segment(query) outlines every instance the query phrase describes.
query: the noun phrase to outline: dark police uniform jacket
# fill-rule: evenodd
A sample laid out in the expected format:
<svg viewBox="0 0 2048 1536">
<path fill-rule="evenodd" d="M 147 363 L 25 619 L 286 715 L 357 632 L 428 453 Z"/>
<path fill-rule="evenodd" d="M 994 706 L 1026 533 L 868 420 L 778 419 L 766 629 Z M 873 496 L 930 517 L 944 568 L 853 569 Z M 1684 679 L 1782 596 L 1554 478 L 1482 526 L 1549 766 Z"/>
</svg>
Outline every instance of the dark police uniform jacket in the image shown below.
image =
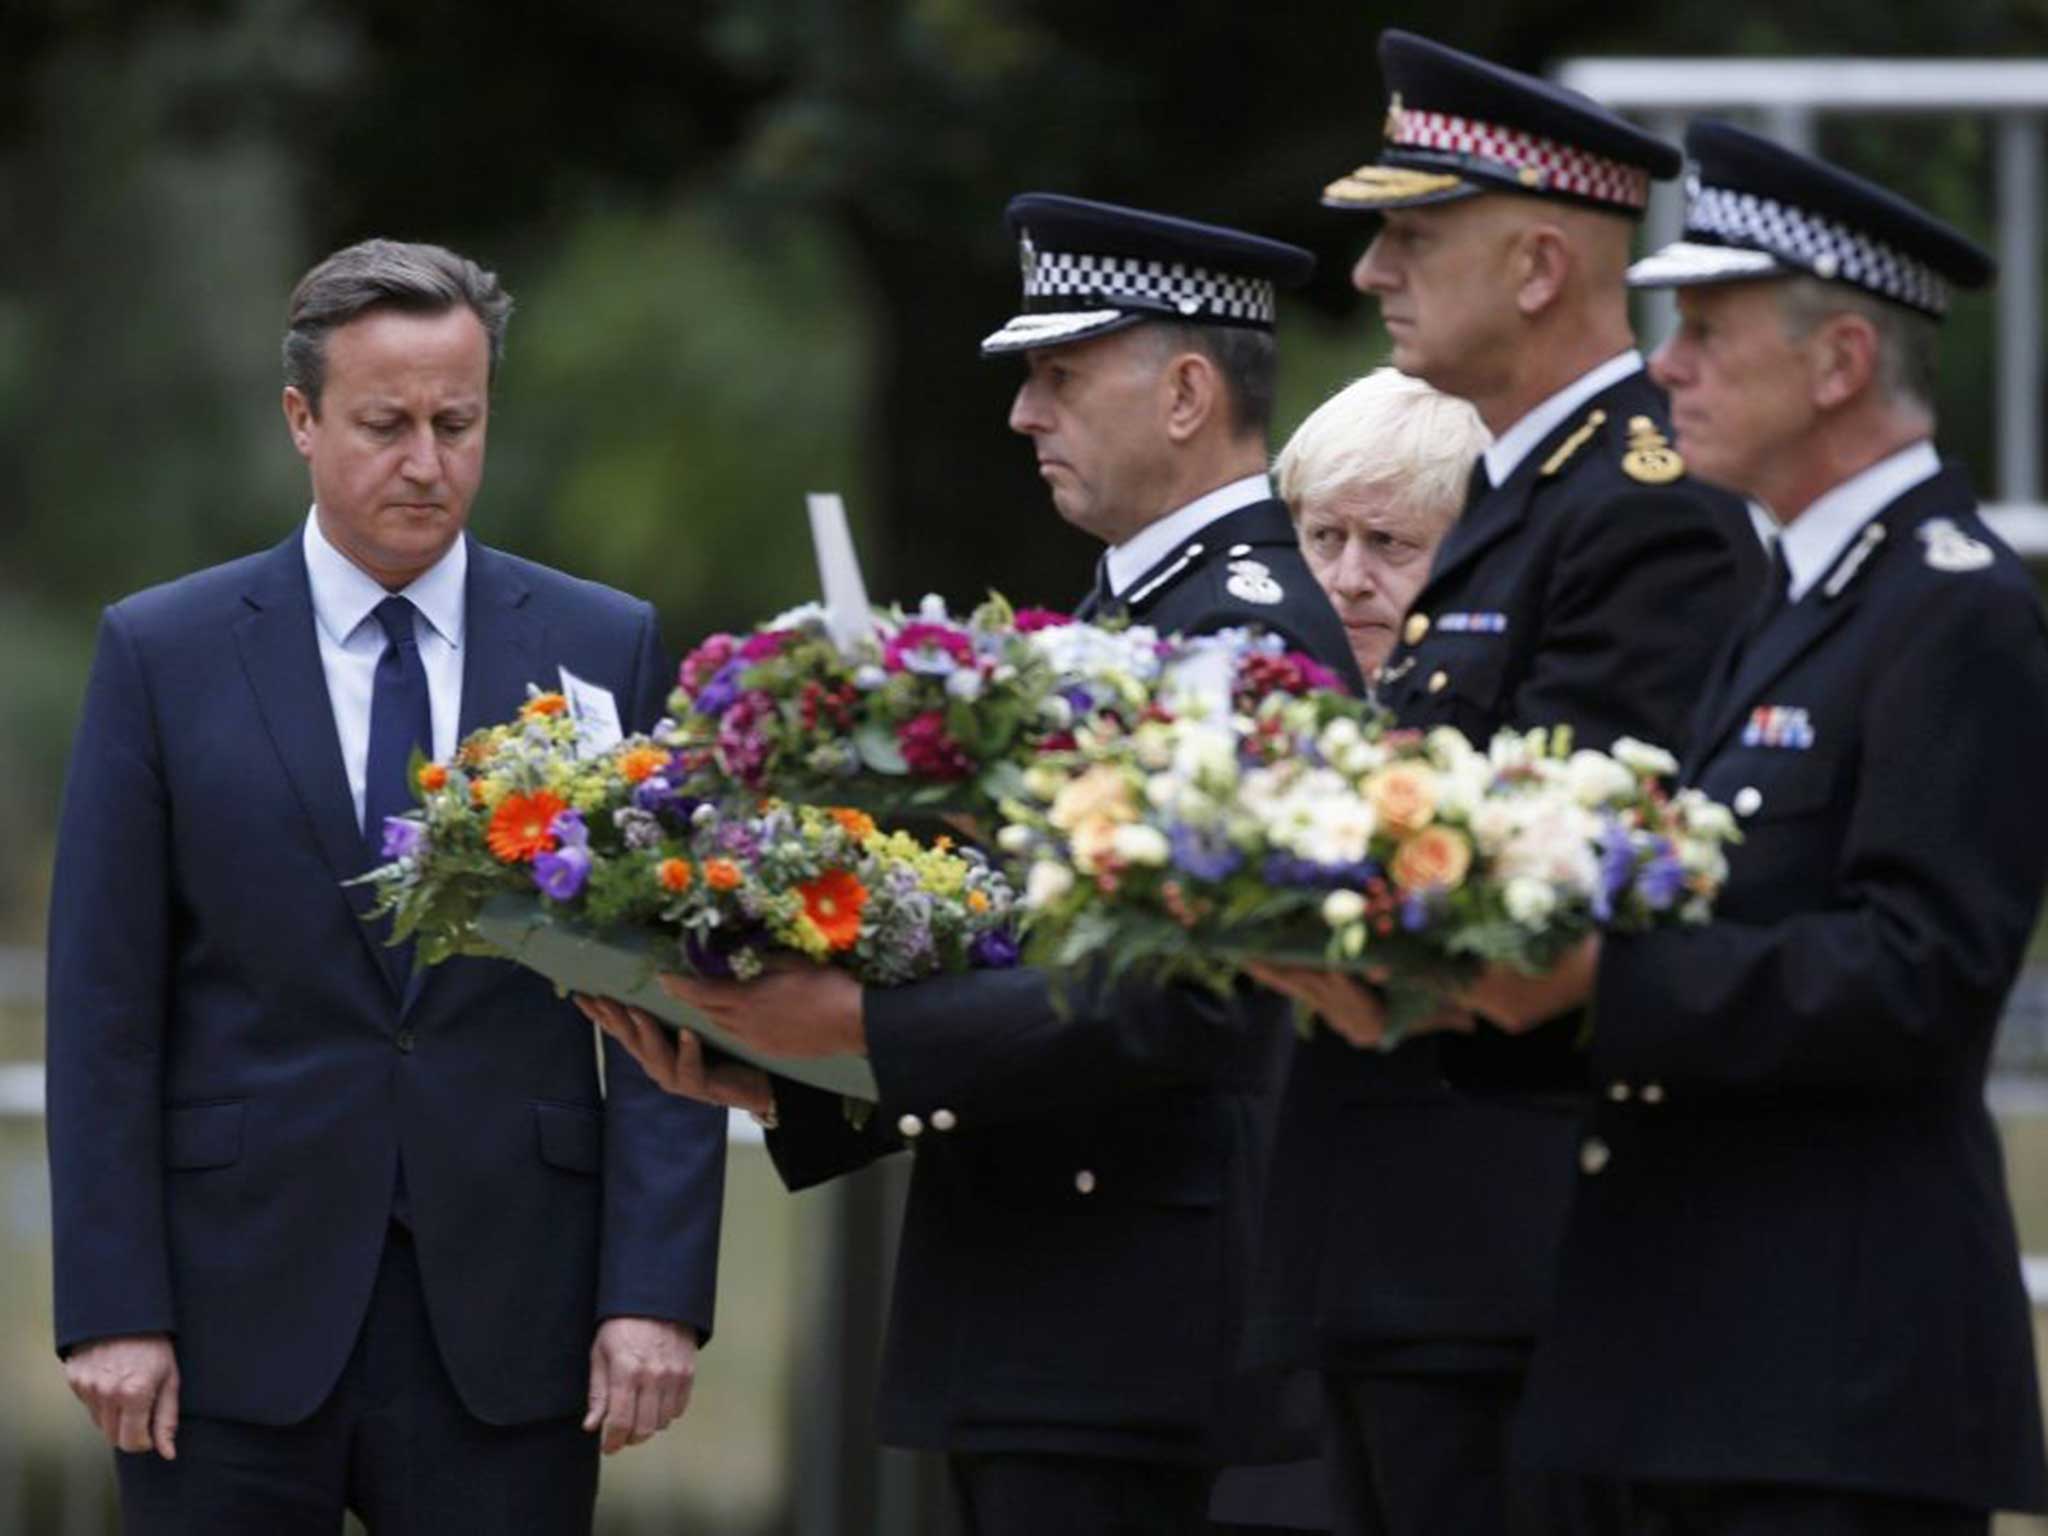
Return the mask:
<svg viewBox="0 0 2048 1536">
<path fill-rule="evenodd" d="M 1464 514 L 1447 535 L 1381 680 L 1380 697 L 1403 727 L 1456 726 L 1482 748 L 1498 728 L 1570 724 L 1580 745 L 1606 747 L 1621 734 L 1676 747 L 1722 638 L 1754 602 L 1762 554 L 1743 506 L 1685 477 L 1661 443 L 1668 412 L 1662 393 L 1639 371 L 1594 395 Z M 1253 1358 L 1338 1369 L 1486 1369 L 1519 1365 L 1544 1315 L 1573 1175 L 1575 1105 L 1458 1094 L 1444 1083 L 1438 1040 L 1421 1038 L 1384 1055 L 1363 1051 L 1320 1029 L 1298 1055 L 1283 1109 L 1252 1345 Z"/>
<path fill-rule="evenodd" d="M 1155 1461 L 1217 1462 L 1241 1443 L 1232 1371 L 1248 1292 L 1256 1208 L 1287 1015 L 1278 998 L 1248 989 L 1229 1002 L 1199 990 L 1072 986 L 1062 1012 L 1046 973 L 1025 969 L 940 978 L 865 995 L 866 1031 L 882 1098 L 864 1130 L 849 1127 L 837 1098 L 778 1081 L 779 1126 L 766 1139 L 779 1173 L 793 1189 L 815 1184 L 908 1145 L 915 1158 L 896 1271 L 878 1414 L 885 1442 L 946 1450 L 1108 1454 Z M 1356 683 L 1342 626 L 1301 562 L 1285 507 L 1271 500 L 1232 512 L 1193 535 L 1129 590 L 1131 618 L 1166 632 L 1262 624 Z"/>
<path fill-rule="evenodd" d="M 1525 1399 L 1522 1451 L 1536 1462 L 1640 1479 L 1801 1483 L 1993 1508 L 2048 1508 L 2030 1321 L 1984 1080 L 1996 1021 L 2028 940 L 2048 869 L 2048 822 L 2038 807 L 2048 748 L 2048 633 L 2029 573 L 1979 522 L 1964 478 L 1947 469 L 1884 508 L 1821 582 L 1722 663 L 1698 713 L 1685 778 L 1747 816 L 1713 924 L 1606 941 L 1589 1060 L 1602 1101 L 1586 1130 L 1553 1327 L 1539 1347 Z"/>
</svg>

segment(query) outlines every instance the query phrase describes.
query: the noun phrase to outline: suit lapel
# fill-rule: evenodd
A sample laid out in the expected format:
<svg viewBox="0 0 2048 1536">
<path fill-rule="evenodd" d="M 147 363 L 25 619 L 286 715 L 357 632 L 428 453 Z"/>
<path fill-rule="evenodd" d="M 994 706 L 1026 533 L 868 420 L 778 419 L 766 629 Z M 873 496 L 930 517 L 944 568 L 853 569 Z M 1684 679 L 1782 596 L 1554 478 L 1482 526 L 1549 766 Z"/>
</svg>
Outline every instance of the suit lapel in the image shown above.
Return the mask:
<svg viewBox="0 0 2048 1536">
<path fill-rule="evenodd" d="M 272 742 L 338 885 L 363 874 L 370 863 L 354 812 L 319 651 L 300 533 L 295 532 L 262 561 L 244 598 L 245 610 L 234 623 L 234 636 L 246 674 Z M 355 925 L 380 975 L 396 990 L 396 977 L 369 923 L 359 920 Z M 366 919 L 375 899 L 367 886 L 347 886 L 341 893 L 360 919 Z"/>
<path fill-rule="evenodd" d="M 531 589 L 510 559 L 472 540 L 466 584 L 463 683 L 458 735 L 465 736 L 478 729 L 511 719 L 525 701 L 528 682 L 547 688 L 558 685 L 558 679 L 541 674 L 543 627 L 528 606 Z"/>
</svg>

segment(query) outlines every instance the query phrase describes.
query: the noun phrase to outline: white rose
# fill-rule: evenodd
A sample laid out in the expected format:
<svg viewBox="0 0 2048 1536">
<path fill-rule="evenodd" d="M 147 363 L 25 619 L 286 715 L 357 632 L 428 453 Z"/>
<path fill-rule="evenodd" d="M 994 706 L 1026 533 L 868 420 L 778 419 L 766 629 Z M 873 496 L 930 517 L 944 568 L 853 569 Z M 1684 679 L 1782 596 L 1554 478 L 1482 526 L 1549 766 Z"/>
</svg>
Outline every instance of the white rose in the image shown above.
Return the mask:
<svg viewBox="0 0 2048 1536">
<path fill-rule="evenodd" d="M 1529 876 L 1519 876 L 1507 881 L 1503 891 L 1504 903 L 1510 919 L 1527 929 L 1540 929 L 1556 909 L 1556 899 L 1553 890 L 1545 881 Z"/>
<path fill-rule="evenodd" d="M 945 690 L 949 696 L 969 702 L 979 698 L 983 691 L 983 680 L 977 671 L 965 667 L 954 670 L 946 679 Z"/>
<path fill-rule="evenodd" d="M 1038 764 L 1026 769 L 1023 779 L 1023 787 L 1028 794 L 1037 800 L 1048 803 L 1055 799 L 1067 781 L 1066 775 L 1050 765 Z"/>
<path fill-rule="evenodd" d="M 1057 902 L 1072 890 L 1075 876 L 1065 865 L 1043 860 L 1033 864 L 1028 874 L 1024 900 L 1026 907 L 1042 908 Z"/>
<path fill-rule="evenodd" d="M 1156 867 L 1165 865 L 1170 855 L 1170 848 L 1166 836 L 1156 828 L 1142 823 L 1119 825 L 1114 835 L 1112 845 L 1118 859 L 1129 865 Z"/>
<path fill-rule="evenodd" d="M 1581 750 L 1573 753 L 1566 763 L 1566 782 L 1574 798 L 1581 804 L 1590 808 L 1625 799 L 1634 794 L 1637 784 L 1636 776 L 1613 758 L 1595 751 Z"/>
<path fill-rule="evenodd" d="M 1502 730 L 1496 734 L 1489 745 L 1488 756 L 1496 772 L 1505 773 L 1526 768 L 1532 757 L 1527 740 L 1522 734 L 1511 730 Z"/>
<path fill-rule="evenodd" d="M 1447 726 L 1439 726 L 1429 731 L 1425 739 L 1426 748 L 1435 762 L 1442 768 L 1452 769 L 1477 755 L 1472 743 L 1457 729 Z"/>
<path fill-rule="evenodd" d="M 1473 810 L 1467 821 L 1480 851 L 1489 856 L 1497 854 L 1517 831 L 1518 821 L 1513 810 L 1508 805 L 1499 801 L 1481 801 Z"/>
<path fill-rule="evenodd" d="M 1332 891 L 1325 899 L 1321 909 L 1324 920 L 1332 928 L 1341 928 L 1362 918 L 1366 909 L 1364 898 L 1356 891 L 1341 889 Z"/>
<path fill-rule="evenodd" d="M 1327 724 L 1322 733 L 1319 749 L 1325 757 L 1334 761 L 1343 753 L 1360 742 L 1363 737 L 1355 721 L 1347 717 L 1341 717 Z"/>
<path fill-rule="evenodd" d="M 1174 747 L 1173 769 L 1184 777 L 1204 783 L 1227 782 L 1235 780 L 1237 764 L 1236 740 L 1230 733 L 1210 727 L 1192 726 L 1183 732 Z"/>
<path fill-rule="evenodd" d="M 1040 713 L 1054 731 L 1064 731 L 1072 725 L 1074 712 L 1071 704 L 1063 695 L 1053 694 L 1041 701 Z"/>
<path fill-rule="evenodd" d="M 922 619 L 932 622 L 946 622 L 950 617 L 943 597 L 936 593 L 926 593 L 920 601 L 919 610 Z"/>
<path fill-rule="evenodd" d="M 1688 789 L 1680 792 L 1675 801 L 1687 831 L 1697 837 L 1720 841 L 1734 840 L 1738 830 L 1736 821 L 1728 808 L 1709 799 L 1700 791 Z"/>
<path fill-rule="evenodd" d="M 1639 773 L 1664 776 L 1676 774 L 1679 768 L 1678 760 L 1666 750 L 1630 737 L 1623 737 L 1616 740 L 1612 748 L 1613 757 L 1628 768 Z"/>
<path fill-rule="evenodd" d="M 1010 823 L 1004 825 L 997 834 L 998 845 L 1003 851 L 1013 854 L 1021 853 L 1030 846 L 1034 839 L 1034 833 L 1025 826 Z"/>
</svg>

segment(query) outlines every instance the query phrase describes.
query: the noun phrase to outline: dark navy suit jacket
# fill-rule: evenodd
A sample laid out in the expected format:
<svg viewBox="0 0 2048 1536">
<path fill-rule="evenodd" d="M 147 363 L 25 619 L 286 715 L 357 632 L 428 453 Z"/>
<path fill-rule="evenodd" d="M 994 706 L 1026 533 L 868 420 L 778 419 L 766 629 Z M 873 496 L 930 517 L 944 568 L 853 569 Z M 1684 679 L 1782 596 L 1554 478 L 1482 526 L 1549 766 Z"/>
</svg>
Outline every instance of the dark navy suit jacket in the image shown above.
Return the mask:
<svg viewBox="0 0 2048 1536">
<path fill-rule="evenodd" d="M 2030 573 L 1980 522 L 1963 476 L 1949 469 L 1892 502 L 1822 581 L 1714 669 L 1694 723 L 1684 777 L 1744 816 L 1713 924 L 1610 937 L 1602 954 L 1588 1066 L 1599 1089 L 1566 1233 L 1554 1323 L 1539 1345 L 1522 1416 L 1522 1454 L 1539 1464 L 1646 1481 L 1801 1484 L 1991 1508 L 2048 1509 L 2033 1337 L 1997 1137 L 1983 1098 L 1987 1061 L 2003 1001 L 2023 958 L 2048 876 L 2048 824 L 2038 807 L 2048 750 L 2048 630 Z M 1984 547 L 1981 566 L 1943 569 L 1943 525 Z"/>
<path fill-rule="evenodd" d="M 589 1026 L 542 978 L 504 962 L 456 959 L 397 989 L 362 918 L 368 895 L 342 886 L 370 862 L 357 829 L 317 646 L 300 534 L 271 550 L 132 596 L 106 610 L 65 795 L 49 933 L 48 1074 L 58 1349 L 117 1334 L 173 1333 L 186 1412 L 280 1425 L 305 1418 L 327 1397 L 356 1340 L 387 1233 L 400 1154 L 425 1290 L 440 1351 L 467 1407 L 490 1423 L 524 1422 L 581 1411 L 594 1325 L 606 1315 L 652 1315 L 710 1331 L 724 1164 L 724 1114 L 663 1094 L 608 1040 L 602 1091 Z M 561 666 L 612 689 L 627 727 L 651 724 L 668 684 L 651 607 L 471 542 L 467 583 L 461 730 L 505 719 Z"/>
</svg>

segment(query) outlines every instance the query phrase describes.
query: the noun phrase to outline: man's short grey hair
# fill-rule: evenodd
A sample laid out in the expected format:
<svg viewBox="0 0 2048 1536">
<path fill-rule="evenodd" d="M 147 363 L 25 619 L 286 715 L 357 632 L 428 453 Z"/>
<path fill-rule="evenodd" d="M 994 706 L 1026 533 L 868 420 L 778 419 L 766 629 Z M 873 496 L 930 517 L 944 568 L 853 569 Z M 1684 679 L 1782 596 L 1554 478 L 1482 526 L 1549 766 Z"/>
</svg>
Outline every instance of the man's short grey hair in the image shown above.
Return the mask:
<svg viewBox="0 0 2048 1536">
<path fill-rule="evenodd" d="M 1263 442 L 1270 428 L 1277 383 L 1277 341 L 1272 332 L 1252 327 L 1192 323 L 1169 319 L 1148 321 L 1141 328 L 1154 338 L 1161 359 L 1188 351 L 1199 352 L 1215 363 L 1224 381 L 1232 434 L 1240 438 L 1256 434 Z"/>
<path fill-rule="evenodd" d="M 1934 416 L 1939 328 L 1932 318 L 1847 285 L 1802 274 L 1776 283 L 1781 317 L 1788 337 L 1795 340 L 1805 337 L 1830 316 L 1849 312 L 1871 323 L 1878 337 L 1877 386 L 1887 401 Z"/>
<path fill-rule="evenodd" d="M 319 412 L 325 373 L 327 337 L 334 330 L 370 312 L 384 308 L 432 316 L 464 304 L 479 318 L 488 339 L 490 376 L 494 380 L 513 303 L 496 276 L 473 261 L 438 245 L 370 239 L 333 253 L 307 272 L 291 294 L 283 352 L 284 381 L 304 395 L 315 417 Z"/>
<path fill-rule="evenodd" d="M 1473 406 L 1391 367 L 1383 367 L 1337 391 L 1302 422 L 1274 462 L 1275 491 L 1298 521 L 1305 502 L 1349 488 L 1383 491 L 1447 526 L 1460 512 L 1474 462 L 1490 443 L 1490 435 Z"/>
</svg>

